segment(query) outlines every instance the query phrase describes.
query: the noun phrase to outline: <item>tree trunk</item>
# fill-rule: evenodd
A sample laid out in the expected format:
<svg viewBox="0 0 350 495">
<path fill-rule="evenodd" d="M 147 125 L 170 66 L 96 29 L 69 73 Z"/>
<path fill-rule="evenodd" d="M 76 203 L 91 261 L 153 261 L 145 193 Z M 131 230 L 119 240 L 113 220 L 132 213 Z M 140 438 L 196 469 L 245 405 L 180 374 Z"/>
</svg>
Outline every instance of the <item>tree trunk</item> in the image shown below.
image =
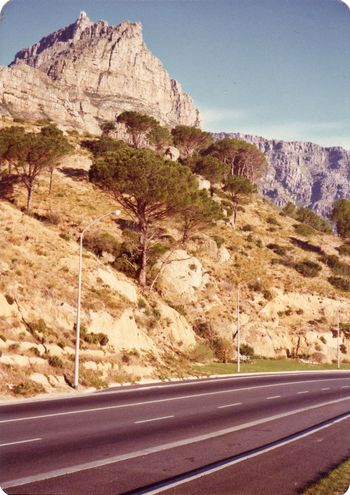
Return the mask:
<svg viewBox="0 0 350 495">
<path fill-rule="evenodd" d="M 182 240 L 182 244 L 186 244 L 188 240 L 189 236 L 189 224 L 185 216 L 184 222 L 183 233 Z"/>
<path fill-rule="evenodd" d="M 35 185 L 31 184 L 27 187 L 27 207 L 26 205 L 27 211 L 31 211 L 32 207 L 32 198 L 33 194 L 34 186 Z"/>
<path fill-rule="evenodd" d="M 148 230 L 147 226 L 142 226 L 141 231 L 140 241 L 141 245 L 141 261 L 140 266 L 139 277 L 138 277 L 140 285 L 145 286 L 146 286 L 147 280 L 147 273 L 148 251 L 148 245 L 149 241 L 148 236 Z"/>
<path fill-rule="evenodd" d="M 50 174 L 49 187 L 48 194 L 50 195 L 52 190 L 53 178 L 53 173 L 54 171 L 52 167 L 50 170 Z"/>
</svg>

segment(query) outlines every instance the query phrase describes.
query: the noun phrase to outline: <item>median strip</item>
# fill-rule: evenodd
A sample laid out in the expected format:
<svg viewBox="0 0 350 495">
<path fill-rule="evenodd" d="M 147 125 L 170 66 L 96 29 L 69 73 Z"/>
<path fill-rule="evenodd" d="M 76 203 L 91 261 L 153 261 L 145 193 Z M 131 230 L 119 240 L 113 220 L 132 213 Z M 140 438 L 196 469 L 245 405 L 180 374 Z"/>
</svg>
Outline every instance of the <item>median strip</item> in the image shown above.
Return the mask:
<svg viewBox="0 0 350 495">
<path fill-rule="evenodd" d="M 13 480 L 2 481 L 1 486 L 3 489 L 20 486 L 61 476 L 64 476 L 86 470 L 93 469 L 136 458 L 165 451 L 195 443 L 212 439 L 256 426 L 276 420 L 281 419 L 300 413 L 335 404 L 338 404 L 346 401 L 350 401 L 350 397 L 339 399 L 289 411 L 231 427 L 192 437 L 147 448 L 137 451 L 102 459 L 67 467 Z"/>
</svg>

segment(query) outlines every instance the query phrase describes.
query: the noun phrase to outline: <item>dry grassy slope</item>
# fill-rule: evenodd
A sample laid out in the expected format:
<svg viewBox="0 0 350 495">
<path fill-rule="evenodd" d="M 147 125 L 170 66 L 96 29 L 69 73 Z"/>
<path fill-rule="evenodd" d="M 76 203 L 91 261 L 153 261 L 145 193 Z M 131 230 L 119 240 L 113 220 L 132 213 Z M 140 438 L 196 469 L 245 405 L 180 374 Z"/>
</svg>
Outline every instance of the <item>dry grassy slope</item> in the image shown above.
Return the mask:
<svg viewBox="0 0 350 495">
<path fill-rule="evenodd" d="M 184 373 L 186 361 L 183 354 L 196 342 L 192 327 L 199 321 L 208 321 L 220 335 L 230 338 L 235 328 L 236 283 L 241 282 L 243 342 L 253 345 L 256 354 L 275 357 L 295 352 L 330 360 L 335 358 L 335 341 L 330 330 L 334 322 L 335 311 L 339 308 L 342 321 L 350 321 L 349 300 L 327 282 L 328 270 L 324 265 L 319 276 L 311 279 L 303 277 L 292 268 L 270 262 L 278 256 L 265 246 L 271 242 L 285 246 L 291 260 L 317 260 L 317 256 L 291 244 L 290 237 L 298 237 L 293 227 L 295 221 L 280 215 L 278 210 L 260 197 L 252 203 L 244 206 L 235 229 L 223 224 L 210 231 L 196 235 L 187 247 L 187 252 L 202 262 L 202 284 L 184 304 L 181 295 L 163 299 L 156 292 L 143 294 L 134 282 L 88 252 L 84 256 L 83 321 L 89 331 L 106 333 L 109 338 L 108 346 L 84 343 L 82 355 L 82 379 L 86 385 L 96 386 L 144 377 L 151 378 Z M 99 215 L 116 207 L 111 198 L 88 182 L 87 176 L 90 160 L 86 153 L 78 150 L 76 155 L 65 159 L 55 177 L 52 195 L 47 195 L 48 178 L 41 180 L 34 197 L 35 218 L 20 212 L 25 203 L 25 193 L 18 187 L 14 205 L 2 200 L 0 204 L 1 252 L 0 334 L 2 394 L 35 393 L 46 390 L 68 389 L 72 375 L 78 255 L 77 238 L 82 227 Z M 335 248 L 341 242 L 333 236 L 316 235 L 308 241 L 321 247 L 329 254 L 337 254 Z M 120 240 L 122 233 L 117 223 L 110 218 L 99 224 L 95 231 L 108 231 Z M 215 240 L 221 237 L 230 255 L 230 260 L 224 261 Z M 174 222 L 169 222 L 168 228 L 173 237 L 178 235 Z M 260 286 L 252 287 L 257 276 L 261 278 Z M 183 315 L 172 309 L 171 305 L 177 308 Z"/>
</svg>

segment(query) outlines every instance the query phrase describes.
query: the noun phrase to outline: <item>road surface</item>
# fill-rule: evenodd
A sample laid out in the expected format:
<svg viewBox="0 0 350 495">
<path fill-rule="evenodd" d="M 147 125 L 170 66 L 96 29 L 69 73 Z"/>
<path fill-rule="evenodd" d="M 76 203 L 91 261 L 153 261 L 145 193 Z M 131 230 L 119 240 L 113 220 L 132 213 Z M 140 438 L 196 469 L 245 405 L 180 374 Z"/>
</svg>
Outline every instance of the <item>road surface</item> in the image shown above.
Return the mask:
<svg viewBox="0 0 350 495">
<path fill-rule="evenodd" d="M 0 405 L 0 485 L 7 494 L 89 495 L 165 493 L 169 494 L 246 495 L 288 495 L 301 493 L 304 487 L 350 455 L 350 372 L 298 373 L 228 377 L 113 389 L 91 394 L 78 394 L 72 397 L 29 401 Z"/>
</svg>

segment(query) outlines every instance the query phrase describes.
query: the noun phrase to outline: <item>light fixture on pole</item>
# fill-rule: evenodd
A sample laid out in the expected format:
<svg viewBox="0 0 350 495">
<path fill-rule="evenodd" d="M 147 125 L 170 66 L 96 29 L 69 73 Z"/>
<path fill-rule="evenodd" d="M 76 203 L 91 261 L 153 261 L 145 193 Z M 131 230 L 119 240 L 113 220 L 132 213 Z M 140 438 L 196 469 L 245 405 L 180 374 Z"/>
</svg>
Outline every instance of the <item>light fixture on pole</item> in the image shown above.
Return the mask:
<svg viewBox="0 0 350 495">
<path fill-rule="evenodd" d="M 83 248 L 83 239 L 85 234 L 87 230 L 100 221 L 106 217 L 110 215 L 114 215 L 119 216 L 122 212 L 119 210 L 114 210 L 100 216 L 93 221 L 85 227 L 82 231 L 80 235 L 79 267 L 78 282 L 77 312 L 76 321 L 76 338 L 75 351 L 74 374 L 74 388 L 78 389 L 79 375 L 79 362 L 80 340 L 80 333 L 81 311 L 82 274 Z"/>
</svg>

